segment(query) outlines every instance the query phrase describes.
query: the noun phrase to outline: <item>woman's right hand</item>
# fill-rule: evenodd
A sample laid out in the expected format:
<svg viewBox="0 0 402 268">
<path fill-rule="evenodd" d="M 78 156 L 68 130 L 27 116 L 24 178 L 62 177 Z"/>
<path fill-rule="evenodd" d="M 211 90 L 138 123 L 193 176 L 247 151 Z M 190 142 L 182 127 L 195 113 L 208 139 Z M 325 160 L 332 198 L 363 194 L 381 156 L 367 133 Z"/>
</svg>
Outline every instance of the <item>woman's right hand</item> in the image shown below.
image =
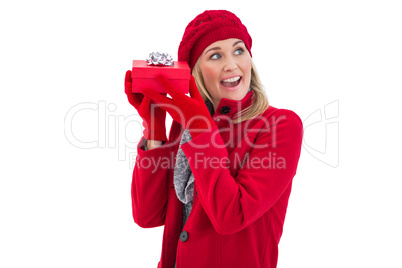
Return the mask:
<svg viewBox="0 0 402 268">
<path fill-rule="evenodd" d="M 125 92 L 127 96 L 129 103 L 136 109 L 143 120 L 143 124 L 144 128 L 143 134 L 145 139 L 150 140 L 167 141 L 165 122 L 166 118 L 166 111 L 158 106 L 153 100 L 141 93 L 132 93 L 132 84 L 131 71 L 127 70 L 125 78 Z"/>
</svg>

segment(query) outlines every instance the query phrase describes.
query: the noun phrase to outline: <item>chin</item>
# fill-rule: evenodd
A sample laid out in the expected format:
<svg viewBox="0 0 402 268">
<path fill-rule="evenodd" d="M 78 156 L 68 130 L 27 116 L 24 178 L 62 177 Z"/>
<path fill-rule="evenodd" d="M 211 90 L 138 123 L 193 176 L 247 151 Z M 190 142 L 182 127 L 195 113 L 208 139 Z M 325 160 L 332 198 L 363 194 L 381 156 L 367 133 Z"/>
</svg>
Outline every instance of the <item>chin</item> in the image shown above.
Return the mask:
<svg viewBox="0 0 402 268">
<path fill-rule="evenodd" d="M 243 99 L 247 93 L 247 91 L 243 92 L 245 93 L 240 93 L 240 92 L 236 94 L 228 94 L 226 98 L 229 99 L 237 101 L 239 101 Z"/>
</svg>

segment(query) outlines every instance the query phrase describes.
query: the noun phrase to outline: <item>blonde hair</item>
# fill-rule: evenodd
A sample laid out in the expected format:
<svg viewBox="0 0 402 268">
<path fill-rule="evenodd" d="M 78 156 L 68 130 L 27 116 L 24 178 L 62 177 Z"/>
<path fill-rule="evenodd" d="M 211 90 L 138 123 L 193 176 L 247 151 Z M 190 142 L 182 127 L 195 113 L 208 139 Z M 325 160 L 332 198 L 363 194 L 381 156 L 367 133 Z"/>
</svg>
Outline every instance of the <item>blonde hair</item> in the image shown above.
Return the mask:
<svg viewBox="0 0 402 268">
<path fill-rule="evenodd" d="M 269 107 L 269 103 L 255 66 L 251 59 L 252 70 L 251 68 L 251 79 L 250 86 L 254 93 L 252 97 L 252 105 L 240 111 L 234 115 L 232 122 L 236 124 L 248 120 L 257 116 L 263 113 Z M 202 75 L 200 67 L 199 58 L 191 71 L 194 78 L 200 93 L 205 102 L 208 98 L 212 103 L 212 98 L 210 94 L 206 88 Z"/>
</svg>

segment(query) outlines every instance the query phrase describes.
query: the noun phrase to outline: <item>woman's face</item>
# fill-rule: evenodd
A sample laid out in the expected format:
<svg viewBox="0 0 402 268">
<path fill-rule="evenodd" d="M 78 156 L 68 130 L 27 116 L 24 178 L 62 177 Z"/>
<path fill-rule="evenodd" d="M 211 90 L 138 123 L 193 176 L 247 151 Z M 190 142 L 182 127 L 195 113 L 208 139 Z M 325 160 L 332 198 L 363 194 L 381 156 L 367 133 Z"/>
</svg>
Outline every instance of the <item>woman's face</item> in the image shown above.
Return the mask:
<svg viewBox="0 0 402 268">
<path fill-rule="evenodd" d="M 218 41 L 213 43 L 204 50 L 200 57 L 200 68 L 205 85 L 212 98 L 214 107 L 216 109 L 221 99 L 225 98 L 233 100 L 240 100 L 244 98 L 247 93 L 250 86 L 251 76 L 251 57 L 243 41 L 235 38 Z"/>
</svg>

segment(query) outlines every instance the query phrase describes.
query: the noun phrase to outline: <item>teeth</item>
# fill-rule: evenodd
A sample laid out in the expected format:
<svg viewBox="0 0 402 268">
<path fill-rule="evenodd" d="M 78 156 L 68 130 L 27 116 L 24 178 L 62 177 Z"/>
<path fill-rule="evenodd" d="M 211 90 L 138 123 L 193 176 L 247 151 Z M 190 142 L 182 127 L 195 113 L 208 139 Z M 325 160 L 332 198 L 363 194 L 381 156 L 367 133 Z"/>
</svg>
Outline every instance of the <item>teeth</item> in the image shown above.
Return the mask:
<svg viewBox="0 0 402 268">
<path fill-rule="evenodd" d="M 240 79 L 240 76 L 235 77 L 231 78 L 224 80 L 222 81 L 224 82 L 234 82 Z"/>
</svg>

